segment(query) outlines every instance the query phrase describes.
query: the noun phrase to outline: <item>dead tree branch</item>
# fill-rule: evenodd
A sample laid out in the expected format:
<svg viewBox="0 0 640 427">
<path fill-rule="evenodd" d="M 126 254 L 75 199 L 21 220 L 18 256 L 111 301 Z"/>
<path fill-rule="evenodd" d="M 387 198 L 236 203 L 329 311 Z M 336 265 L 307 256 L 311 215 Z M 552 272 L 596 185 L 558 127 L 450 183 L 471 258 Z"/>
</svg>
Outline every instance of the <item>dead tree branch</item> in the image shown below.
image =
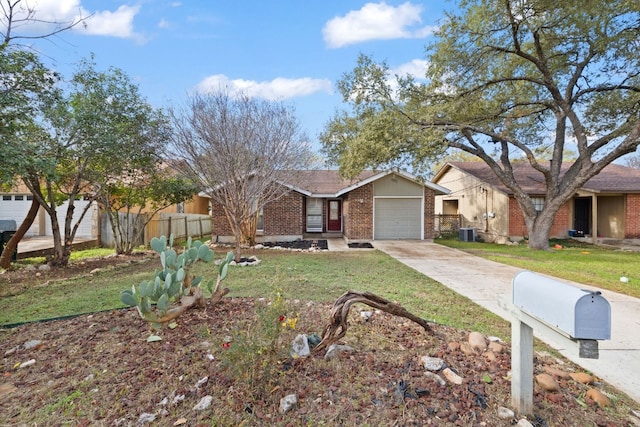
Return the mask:
<svg viewBox="0 0 640 427">
<path fill-rule="evenodd" d="M 315 347 L 314 351 L 319 351 L 328 347 L 339 340 L 346 335 L 348 324 L 347 320 L 350 308 L 353 304 L 362 303 L 394 315 L 404 317 L 420 325 L 428 332 L 434 333 L 426 320 L 414 315 L 398 304 L 376 295 L 368 292 L 360 292 L 351 290 L 347 292 L 337 299 L 331 311 L 331 320 L 327 326 L 323 330 L 321 342 Z"/>
</svg>

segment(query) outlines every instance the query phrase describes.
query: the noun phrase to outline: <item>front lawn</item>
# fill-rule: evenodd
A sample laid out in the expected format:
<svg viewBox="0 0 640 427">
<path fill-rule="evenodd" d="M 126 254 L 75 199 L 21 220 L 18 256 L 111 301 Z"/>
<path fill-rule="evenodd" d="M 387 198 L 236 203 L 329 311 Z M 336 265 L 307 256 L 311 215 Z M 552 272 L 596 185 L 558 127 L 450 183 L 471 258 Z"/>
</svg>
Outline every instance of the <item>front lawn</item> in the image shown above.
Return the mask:
<svg viewBox="0 0 640 427">
<path fill-rule="evenodd" d="M 600 288 L 640 298 L 640 252 L 585 244 L 574 240 L 551 240 L 549 251 L 530 250 L 525 244 L 515 245 L 504 245 L 476 242 L 464 242 L 454 239 L 435 239 L 436 243 L 459 249 L 477 256 L 505 264 Z"/>
</svg>

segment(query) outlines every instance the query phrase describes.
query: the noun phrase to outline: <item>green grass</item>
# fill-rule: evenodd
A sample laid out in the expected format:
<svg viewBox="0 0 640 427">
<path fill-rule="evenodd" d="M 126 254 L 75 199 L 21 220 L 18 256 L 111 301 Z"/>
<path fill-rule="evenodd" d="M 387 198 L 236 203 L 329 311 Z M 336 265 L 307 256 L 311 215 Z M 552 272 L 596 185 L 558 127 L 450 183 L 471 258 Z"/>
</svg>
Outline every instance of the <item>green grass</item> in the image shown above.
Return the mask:
<svg viewBox="0 0 640 427">
<path fill-rule="evenodd" d="M 262 262 L 257 266 L 247 267 L 233 267 L 223 285 L 231 289 L 230 297 L 270 297 L 275 289 L 281 290 L 285 298 L 306 301 L 332 302 L 347 290 L 369 291 L 399 303 L 417 315 L 436 322 L 460 328 L 475 330 L 504 337 L 508 336 L 508 323 L 474 303 L 379 251 L 306 253 L 298 252 L 261 251 L 256 253 Z M 152 261 L 145 265 L 143 272 L 136 272 L 131 268 L 102 272 L 89 277 L 50 283 L 28 288 L 21 293 L 0 299 L 0 325 L 19 323 L 123 307 L 119 300 L 120 291 L 151 277 L 160 263 Z M 203 276 L 204 281 L 217 277 L 217 266 L 211 264 L 198 264 L 194 272 Z"/>
<path fill-rule="evenodd" d="M 554 240 L 550 242 L 551 250 L 547 251 L 531 250 L 525 245 L 516 246 L 474 242 L 463 242 L 453 239 L 436 239 L 436 243 L 459 249 L 490 260 L 548 275 L 640 298 L 640 252 L 620 250 L 586 244 L 570 240 Z M 626 277 L 630 280 L 626 283 L 620 281 L 620 277 Z M 561 245 L 557 250 L 554 245 Z"/>
<path fill-rule="evenodd" d="M 70 259 L 71 262 L 93 257 L 97 257 L 111 255 L 115 253 L 114 248 L 93 248 L 89 249 L 71 252 Z M 32 257 L 19 260 L 17 265 L 38 265 L 42 264 L 46 262 L 46 257 Z"/>
</svg>

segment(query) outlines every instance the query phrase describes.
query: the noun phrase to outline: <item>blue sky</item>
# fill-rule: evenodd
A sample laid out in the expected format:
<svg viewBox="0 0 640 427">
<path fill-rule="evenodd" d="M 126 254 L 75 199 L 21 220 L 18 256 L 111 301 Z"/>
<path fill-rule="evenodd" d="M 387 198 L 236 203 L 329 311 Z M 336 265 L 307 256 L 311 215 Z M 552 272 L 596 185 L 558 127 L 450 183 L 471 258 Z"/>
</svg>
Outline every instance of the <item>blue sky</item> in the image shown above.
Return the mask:
<svg viewBox="0 0 640 427">
<path fill-rule="evenodd" d="M 394 71 L 422 76 L 425 68 L 424 51 L 445 9 L 452 9 L 453 3 L 441 1 L 397 1 L 375 2 L 357 1 L 283 0 L 253 1 L 141 0 L 128 2 L 116 0 L 22 0 L 37 10 L 37 19 L 67 21 L 79 15 L 94 14 L 86 23 L 52 38 L 34 42 L 45 61 L 69 78 L 76 64 L 93 53 L 100 70 L 112 65 L 122 69 L 139 85 L 141 93 L 156 107 L 183 104 L 190 92 L 229 85 L 254 96 L 279 100 L 294 106 L 301 124 L 315 144 L 317 136 L 336 109 L 344 106 L 335 85 L 343 74 L 352 70 L 360 53 L 371 55 L 375 60 L 385 60 Z M 14 35 L 28 28 L 15 28 Z"/>
</svg>

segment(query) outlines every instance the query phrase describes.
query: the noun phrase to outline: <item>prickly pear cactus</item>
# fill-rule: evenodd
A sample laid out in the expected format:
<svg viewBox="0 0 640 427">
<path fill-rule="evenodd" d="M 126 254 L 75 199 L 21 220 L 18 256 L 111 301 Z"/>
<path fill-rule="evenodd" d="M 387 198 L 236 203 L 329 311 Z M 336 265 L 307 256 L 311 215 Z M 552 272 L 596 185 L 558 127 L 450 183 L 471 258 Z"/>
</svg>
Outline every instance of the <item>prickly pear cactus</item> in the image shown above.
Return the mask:
<svg viewBox="0 0 640 427">
<path fill-rule="evenodd" d="M 156 327 L 161 327 L 176 318 L 188 308 L 194 305 L 204 305 L 204 298 L 200 285 L 203 279 L 199 276 L 194 276 L 189 274 L 191 268 L 198 262 L 211 262 L 214 258 L 214 253 L 209 247 L 198 240 L 188 239 L 180 255 L 173 248 L 173 236 L 170 236 L 168 244 L 165 235 L 159 238 L 155 237 L 151 240 L 151 248 L 160 255 L 161 270 L 155 270 L 153 279 L 145 281 L 121 292 L 121 300 L 124 304 L 136 307 L 141 317 L 150 322 Z M 217 281 L 218 285 L 227 275 L 229 263 L 233 260 L 233 253 L 229 252 L 221 262 Z M 208 288 L 212 291 L 212 281 Z"/>
</svg>

